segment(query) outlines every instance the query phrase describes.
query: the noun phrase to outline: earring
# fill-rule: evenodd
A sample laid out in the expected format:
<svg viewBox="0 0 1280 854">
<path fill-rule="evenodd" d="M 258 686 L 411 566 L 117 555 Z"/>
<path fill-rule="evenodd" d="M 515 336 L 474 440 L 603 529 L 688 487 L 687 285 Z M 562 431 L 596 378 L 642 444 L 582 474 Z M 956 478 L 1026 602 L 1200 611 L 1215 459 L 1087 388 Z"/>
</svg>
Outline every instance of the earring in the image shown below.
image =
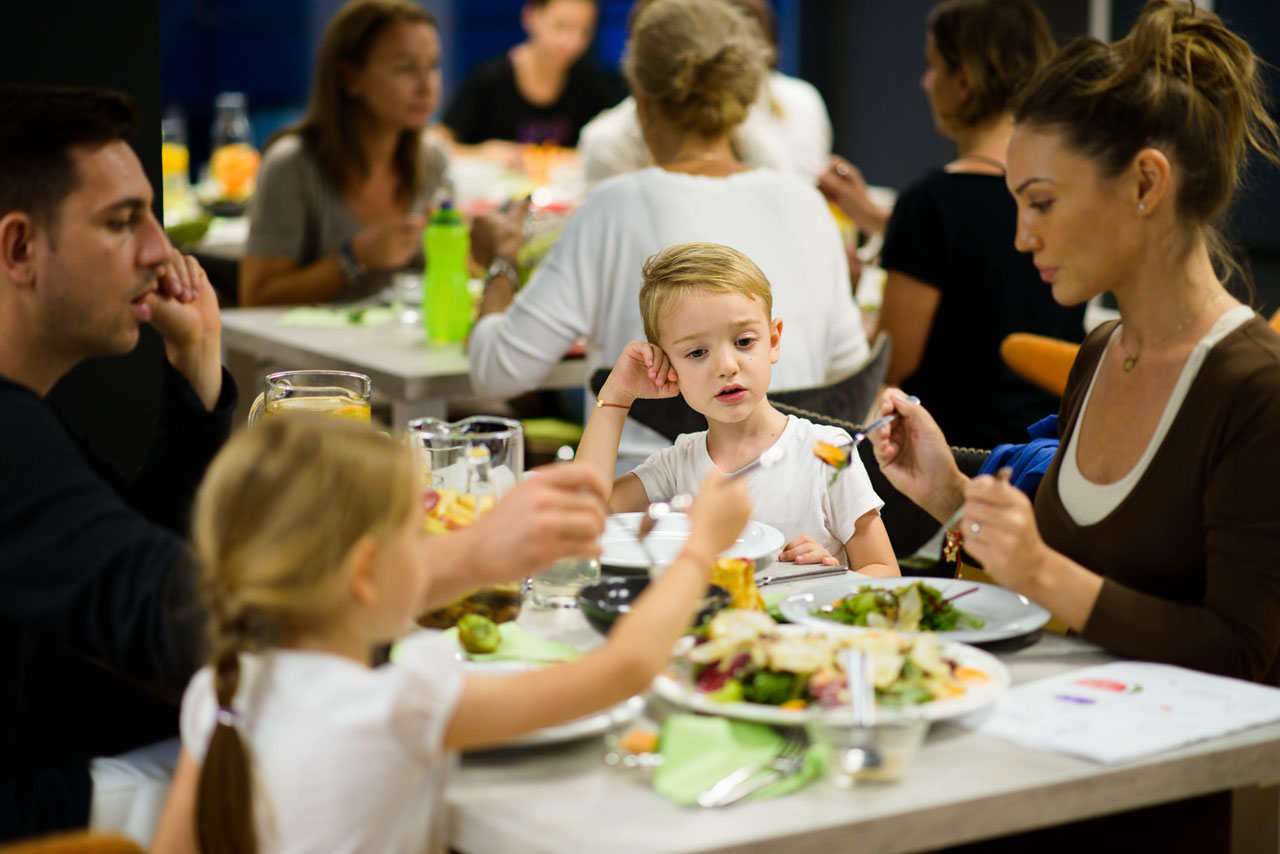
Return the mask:
<svg viewBox="0 0 1280 854">
<path fill-rule="evenodd" d="M 1141 212 L 1145 212 L 1146 208 L 1145 203 L 1139 202 L 1137 206 L 1137 210 L 1141 213 Z"/>
</svg>

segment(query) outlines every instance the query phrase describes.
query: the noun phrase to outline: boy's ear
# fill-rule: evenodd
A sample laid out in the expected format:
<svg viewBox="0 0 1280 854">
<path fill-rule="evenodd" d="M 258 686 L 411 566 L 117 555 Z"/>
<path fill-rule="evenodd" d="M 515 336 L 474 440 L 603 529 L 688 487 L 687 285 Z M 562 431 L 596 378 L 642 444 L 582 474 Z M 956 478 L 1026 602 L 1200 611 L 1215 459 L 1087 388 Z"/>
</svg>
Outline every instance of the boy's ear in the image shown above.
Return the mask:
<svg viewBox="0 0 1280 854">
<path fill-rule="evenodd" d="M 770 325 L 770 348 L 771 364 L 775 364 L 779 361 L 780 353 L 780 341 L 783 324 L 782 318 L 774 318 Z"/>
<path fill-rule="evenodd" d="M 353 601 L 366 606 L 375 603 L 378 597 L 378 586 L 376 580 L 376 571 L 378 544 L 374 537 L 367 535 L 359 539 L 348 554 L 345 564 L 348 591 Z"/>
</svg>

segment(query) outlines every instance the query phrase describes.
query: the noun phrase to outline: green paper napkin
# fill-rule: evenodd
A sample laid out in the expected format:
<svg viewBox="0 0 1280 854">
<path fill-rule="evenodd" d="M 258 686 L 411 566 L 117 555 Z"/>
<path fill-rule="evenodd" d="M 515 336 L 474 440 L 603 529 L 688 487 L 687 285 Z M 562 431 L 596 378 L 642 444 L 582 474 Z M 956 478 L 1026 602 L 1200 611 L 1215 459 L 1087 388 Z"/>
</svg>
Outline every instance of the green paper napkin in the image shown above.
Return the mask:
<svg viewBox="0 0 1280 854">
<path fill-rule="evenodd" d="M 396 314 L 393 308 L 381 306 L 357 306 L 339 307 L 301 306 L 284 313 L 278 322 L 283 326 L 336 328 L 350 326 L 379 326 L 392 320 Z"/>
<path fill-rule="evenodd" d="M 518 626 L 514 621 L 497 624 L 501 638 L 498 649 L 491 653 L 471 653 L 467 656 L 474 661 L 529 661 L 540 662 L 568 660 L 580 656 L 579 651 L 571 645 L 544 639 L 530 634 Z M 456 643 L 458 630 L 454 627 L 446 630 L 444 634 Z"/>
<path fill-rule="evenodd" d="M 764 765 L 776 754 L 783 740 L 771 727 L 761 724 L 693 714 L 674 714 L 667 717 L 661 731 L 659 751 L 664 757 L 663 763 L 654 773 L 653 785 L 658 793 L 680 805 L 695 805 L 698 795 L 735 770 L 749 764 Z M 792 792 L 819 776 L 824 768 L 818 753 L 810 749 L 801 771 L 751 795 L 750 799 L 767 798 Z"/>
</svg>

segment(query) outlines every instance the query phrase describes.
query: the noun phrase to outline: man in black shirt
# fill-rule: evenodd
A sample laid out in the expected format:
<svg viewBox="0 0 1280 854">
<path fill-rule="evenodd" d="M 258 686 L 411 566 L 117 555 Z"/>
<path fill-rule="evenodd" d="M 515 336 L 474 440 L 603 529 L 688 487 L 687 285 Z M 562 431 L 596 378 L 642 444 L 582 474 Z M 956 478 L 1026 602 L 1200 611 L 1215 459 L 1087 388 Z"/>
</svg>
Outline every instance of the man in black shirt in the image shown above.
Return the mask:
<svg viewBox="0 0 1280 854">
<path fill-rule="evenodd" d="M 0 644 L 6 652 L 0 659 L 0 839 L 88 823 L 91 795 L 89 758 L 133 746 L 115 739 L 146 707 L 143 684 L 177 694 L 195 667 L 198 623 L 182 535 L 188 503 L 207 463 L 228 433 L 235 392 L 221 367 L 219 314 L 213 290 L 198 263 L 175 252 L 151 210 L 152 190 L 127 140 L 136 124 L 136 108 L 123 96 L 105 91 L 5 86 L 0 87 Z M 129 352 L 144 322 L 151 322 L 164 339 L 167 361 L 158 425 L 146 461 L 128 481 L 67 431 L 43 398 L 69 369 L 89 357 Z M 134 737 L 161 737 L 143 728 Z"/>
</svg>

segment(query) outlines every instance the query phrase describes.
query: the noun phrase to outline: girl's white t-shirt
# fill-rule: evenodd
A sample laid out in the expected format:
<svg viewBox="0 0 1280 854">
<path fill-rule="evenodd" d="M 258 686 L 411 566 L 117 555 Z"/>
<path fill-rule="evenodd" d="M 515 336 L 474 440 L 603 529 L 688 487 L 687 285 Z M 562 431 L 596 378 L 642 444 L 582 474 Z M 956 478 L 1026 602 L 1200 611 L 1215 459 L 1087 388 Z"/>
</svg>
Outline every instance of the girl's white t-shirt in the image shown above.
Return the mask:
<svg viewBox="0 0 1280 854">
<path fill-rule="evenodd" d="M 784 429 L 775 444 L 784 448 L 781 460 L 769 469 L 758 469 L 746 475 L 754 508 L 752 519 L 778 529 L 788 541 L 803 534 L 815 540 L 840 561 L 845 562 L 844 545 L 854 533 L 856 520 L 868 512 L 883 507 L 856 452 L 852 456 L 851 464 L 831 482 L 833 469 L 814 455 L 813 442 L 820 440 L 835 444 L 850 442 L 850 435 L 842 429 L 817 424 L 789 415 Z M 679 493 L 695 493 L 714 463 L 707 450 L 707 432 L 680 435 L 673 446 L 655 453 L 633 471 L 644 487 L 649 501 L 666 500 Z"/>
<path fill-rule="evenodd" d="M 460 697 L 464 676 L 453 645 L 434 632 L 419 632 L 398 645 L 395 663 L 372 669 L 331 653 L 283 649 L 242 657 L 241 685 L 233 704 L 241 718 L 240 731 L 249 749 L 261 852 L 376 852 L 415 854 L 447 850 L 443 803 L 444 785 L 457 756 L 442 749 L 443 736 Z M 216 721 L 217 707 L 211 669 L 206 666 L 191 679 L 181 706 L 182 745 L 198 763 L 202 763 Z"/>
</svg>

